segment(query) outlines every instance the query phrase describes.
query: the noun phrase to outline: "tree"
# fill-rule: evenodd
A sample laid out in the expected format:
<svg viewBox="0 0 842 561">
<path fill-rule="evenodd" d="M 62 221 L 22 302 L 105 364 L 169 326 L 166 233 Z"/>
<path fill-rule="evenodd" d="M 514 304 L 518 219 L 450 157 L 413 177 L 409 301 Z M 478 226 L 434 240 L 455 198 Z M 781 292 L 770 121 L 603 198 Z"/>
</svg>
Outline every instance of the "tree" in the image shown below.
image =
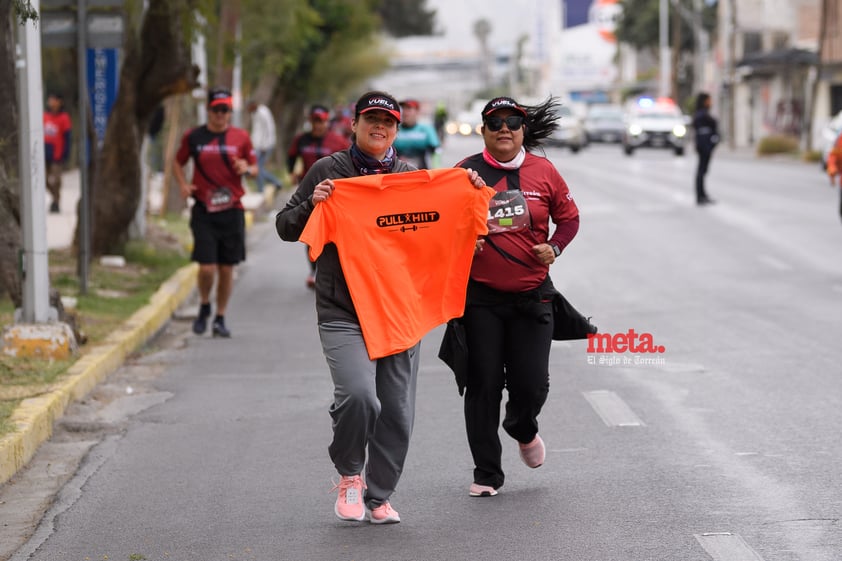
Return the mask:
<svg viewBox="0 0 842 561">
<path fill-rule="evenodd" d="M 198 0 L 149 0 L 145 11 L 140 0 L 127 0 L 124 7 L 126 18 L 123 47 L 123 62 L 120 70 L 119 89 L 109 119 L 101 152 L 96 155 L 96 167 L 90 191 L 92 215 L 91 255 L 122 252 L 129 237 L 129 228 L 140 202 L 140 169 L 139 154 L 143 136 L 150 118 L 160 103 L 170 95 L 189 92 L 197 85 L 198 70 L 190 63 L 190 38 L 198 5 Z"/>
<path fill-rule="evenodd" d="M 659 37 L 659 0 L 621 0 L 622 14 L 618 20 L 615 32 L 618 41 L 629 44 L 638 50 L 649 50 L 654 58 L 658 59 Z M 688 21 L 693 13 L 692 0 L 669 0 L 670 11 L 681 13 L 681 18 L 675 17 L 671 19 L 672 32 L 669 46 L 674 50 L 673 67 L 671 74 L 675 79 L 678 75 L 676 66 L 689 58 L 687 55 L 695 52 L 695 32 Z M 710 32 L 714 30 L 716 23 L 716 2 L 706 3 L 702 11 L 702 26 Z M 674 90 L 683 84 L 685 93 L 691 84 L 683 83 L 674 86 Z M 676 29 L 675 21 L 680 21 L 680 28 Z M 685 76 L 692 76 L 692 72 L 685 72 Z M 678 43 L 677 52 L 675 44 Z"/>
<path fill-rule="evenodd" d="M 659 0 L 621 0 L 622 13 L 617 23 L 615 34 L 619 41 L 629 44 L 639 50 L 651 49 L 655 55 L 659 46 Z M 682 29 L 680 34 L 681 38 L 679 49 L 683 52 L 688 52 L 694 49 L 694 31 L 687 20 L 693 9 L 690 0 L 669 0 L 670 11 L 677 9 L 685 16 L 681 20 Z M 711 33 L 715 28 L 716 22 L 716 3 L 706 3 L 702 11 L 702 26 Z"/>
<path fill-rule="evenodd" d="M 271 3 L 260 0 L 227 0 L 224 5 L 239 10 L 243 38 L 238 45 L 232 36 L 208 33 L 232 41 L 222 49 L 222 68 L 230 64 L 237 48 L 243 56 L 245 77 L 253 83 L 262 83 L 270 98 L 275 113 L 298 115 L 306 104 L 341 97 L 387 66 L 387 60 L 375 38 L 384 24 L 376 13 L 382 2 L 378 0 L 277 0 Z M 127 16 L 119 90 L 108 123 L 101 153 L 97 154 L 91 189 L 92 220 L 91 255 L 121 252 L 129 236 L 129 227 L 140 202 L 140 165 L 138 158 L 142 137 L 149 119 L 158 104 L 169 95 L 188 92 L 198 85 L 197 71 L 190 62 L 190 42 L 196 11 L 200 9 L 212 26 L 222 24 L 216 14 L 221 4 L 213 0 L 149 0 L 147 10 L 142 9 L 140 0 L 127 0 L 125 10 Z M 281 129 L 281 141 L 292 132 L 287 127 Z"/>
<path fill-rule="evenodd" d="M 489 37 L 492 31 L 491 23 L 487 19 L 483 18 L 474 22 L 473 31 L 474 35 L 480 44 L 481 56 L 481 75 L 484 89 L 489 89 L 491 80 L 491 54 L 489 46 Z"/>
<path fill-rule="evenodd" d="M 267 100 L 274 114 L 282 118 L 278 129 L 279 147 L 285 146 L 299 127 L 306 106 L 316 102 L 330 105 L 343 100 L 367 80 L 387 67 L 388 59 L 377 38 L 383 26 L 375 10 L 380 0 L 349 1 L 345 0 L 278 0 L 270 7 L 264 0 L 242 0 L 242 26 L 244 31 L 241 47 L 244 81 L 255 85 L 260 97 Z"/>
<path fill-rule="evenodd" d="M 23 305 L 22 282 L 19 272 L 19 252 L 22 246 L 22 238 L 20 214 L 20 186 L 18 172 L 19 155 L 18 148 L 19 121 L 15 66 L 16 53 L 14 40 L 16 23 L 38 18 L 29 1 L 17 0 L 0 0 L 0 65 L 0 82 L 6 85 L 0 89 L 0 107 L 4 107 L 0 114 L 0 225 L 0 294 L 5 289 L 16 308 Z"/>
</svg>

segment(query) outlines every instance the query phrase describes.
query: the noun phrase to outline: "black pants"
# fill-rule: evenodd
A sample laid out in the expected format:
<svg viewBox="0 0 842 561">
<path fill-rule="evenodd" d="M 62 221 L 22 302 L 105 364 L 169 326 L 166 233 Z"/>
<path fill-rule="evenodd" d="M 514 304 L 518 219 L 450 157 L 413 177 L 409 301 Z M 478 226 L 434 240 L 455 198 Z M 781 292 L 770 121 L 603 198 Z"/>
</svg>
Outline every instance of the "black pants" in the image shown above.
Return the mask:
<svg viewBox="0 0 842 561">
<path fill-rule="evenodd" d="M 548 366 L 553 326 L 551 299 L 545 302 L 537 300 L 526 306 L 514 299 L 508 302 L 470 304 L 470 298 L 464 316 L 469 354 L 469 368 L 464 407 L 468 441 L 475 465 L 473 482 L 498 488 L 504 484 L 504 474 L 501 461 L 502 449 L 499 436 L 500 410 L 503 388 L 508 391 L 503 428 L 515 440 L 522 443 L 530 443 L 538 431 L 537 417 L 547 399 L 549 388 Z"/>
<path fill-rule="evenodd" d="M 700 202 L 708 198 L 705 188 L 704 181 L 712 155 L 713 151 L 712 149 L 702 149 L 698 151 L 698 165 L 696 175 L 696 194 L 697 202 Z"/>
</svg>

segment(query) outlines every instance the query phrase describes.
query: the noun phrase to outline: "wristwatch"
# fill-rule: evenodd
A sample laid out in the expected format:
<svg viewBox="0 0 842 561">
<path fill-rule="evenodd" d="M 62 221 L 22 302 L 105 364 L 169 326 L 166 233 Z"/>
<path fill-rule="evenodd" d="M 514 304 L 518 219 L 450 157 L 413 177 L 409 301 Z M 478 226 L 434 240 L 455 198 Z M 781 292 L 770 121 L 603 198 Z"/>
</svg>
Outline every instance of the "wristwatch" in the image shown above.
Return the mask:
<svg viewBox="0 0 842 561">
<path fill-rule="evenodd" d="M 550 244 L 552 248 L 554 254 L 557 259 L 559 257 L 561 253 L 561 249 L 555 244 Z"/>
</svg>

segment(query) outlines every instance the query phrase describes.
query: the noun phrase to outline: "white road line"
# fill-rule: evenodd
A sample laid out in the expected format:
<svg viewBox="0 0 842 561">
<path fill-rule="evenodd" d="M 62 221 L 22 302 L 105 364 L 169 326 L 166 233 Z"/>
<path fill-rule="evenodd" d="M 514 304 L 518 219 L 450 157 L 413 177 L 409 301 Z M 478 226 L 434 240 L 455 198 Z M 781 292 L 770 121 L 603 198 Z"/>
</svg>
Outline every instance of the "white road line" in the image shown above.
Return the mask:
<svg viewBox="0 0 842 561">
<path fill-rule="evenodd" d="M 646 425 L 618 395 L 613 392 L 605 390 L 594 390 L 596 391 L 582 392 L 585 398 L 608 427 L 615 427 L 644 426 Z"/>
<path fill-rule="evenodd" d="M 695 534 L 694 536 L 707 553 L 716 561 L 763 561 L 763 558 L 746 543 L 740 535 L 726 532 L 721 533 L 711 533 Z"/>
</svg>

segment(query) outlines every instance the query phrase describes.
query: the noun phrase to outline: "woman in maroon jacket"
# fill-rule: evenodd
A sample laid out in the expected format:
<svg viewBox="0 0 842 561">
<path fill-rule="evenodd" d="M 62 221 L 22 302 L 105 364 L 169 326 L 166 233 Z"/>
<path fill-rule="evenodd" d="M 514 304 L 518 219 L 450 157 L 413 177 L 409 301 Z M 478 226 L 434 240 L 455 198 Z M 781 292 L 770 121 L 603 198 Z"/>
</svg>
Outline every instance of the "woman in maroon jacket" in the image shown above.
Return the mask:
<svg viewBox="0 0 842 561">
<path fill-rule="evenodd" d="M 484 150 L 459 162 L 458 166 L 477 170 L 483 179 L 498 192 L 491 202 L 488 221 L 489 235 L 479 241 L 471 272 L 463 321 L 466 333 L 469 359 L 464 408 L 468 440 L 475 465 L 473 481 L 469 489 L 470 496 L 493 496 L 504 483 L 499 432 L 502 392 L 505 387 L 509 395 L 502 427 L 519 445 L 520 456 L 529 467 L 536 468 L 544 463 L 545 446 L 538 432 L 537 418 L 548 395 L 549 383 L 548 363 L 553 330 L 552 305 L 554 290 L 548 270 L 579 230 L 579 213 L 565 182 L 550 160 L 531 152 L 557 127 L 557 102 L 552 98 L 537 106 L 525 106 L 508 97 L 499 97 L 490 101 L 482 110 Z M 550 236 L 550 222 L 556 225 Z"/>
</svg>

